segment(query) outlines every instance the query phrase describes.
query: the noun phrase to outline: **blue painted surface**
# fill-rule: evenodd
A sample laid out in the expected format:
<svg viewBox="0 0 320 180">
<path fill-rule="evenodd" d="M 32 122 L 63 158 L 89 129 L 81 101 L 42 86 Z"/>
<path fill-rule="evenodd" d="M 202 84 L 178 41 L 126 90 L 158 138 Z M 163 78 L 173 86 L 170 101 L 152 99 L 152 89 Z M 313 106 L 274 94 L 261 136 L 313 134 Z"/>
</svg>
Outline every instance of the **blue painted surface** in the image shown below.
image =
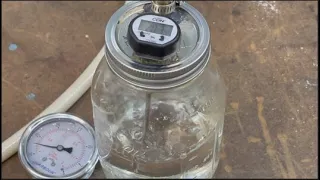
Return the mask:
<svg viewBox="0 0 320 180">
<path fill-rule="evenodd" d="M 11 43 L 8 48 L 9 48 L 10 51 L 14 51 L 19 47 L 15 44 L 13 43 Z"/>
<path fill-rule="evenodd" d="M 34 93 L 30 93 L 25 97 L 29 100 L 34 100 L 36 96 Z"/>
</svg>

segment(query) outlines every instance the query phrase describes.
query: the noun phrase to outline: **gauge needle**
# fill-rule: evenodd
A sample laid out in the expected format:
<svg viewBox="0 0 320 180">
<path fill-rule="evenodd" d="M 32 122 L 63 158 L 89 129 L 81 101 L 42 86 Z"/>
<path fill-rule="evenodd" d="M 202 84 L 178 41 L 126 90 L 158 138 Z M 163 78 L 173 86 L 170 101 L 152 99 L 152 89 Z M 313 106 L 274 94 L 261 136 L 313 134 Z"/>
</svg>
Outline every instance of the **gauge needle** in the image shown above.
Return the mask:
<svg viewBox="0 0 320 180">
<path fill-rule="evenodd" d="M 72 147 L 68 148 L 65 148 L 61 145 L 56 146 L 52 146 L 36 143 L 34 144 L 40 145 L 45 147 L 54 148 L 58 150 L 59 151 L 65 151 L 71 154 L 73 150 L 73 148 Z"/>
</svg>

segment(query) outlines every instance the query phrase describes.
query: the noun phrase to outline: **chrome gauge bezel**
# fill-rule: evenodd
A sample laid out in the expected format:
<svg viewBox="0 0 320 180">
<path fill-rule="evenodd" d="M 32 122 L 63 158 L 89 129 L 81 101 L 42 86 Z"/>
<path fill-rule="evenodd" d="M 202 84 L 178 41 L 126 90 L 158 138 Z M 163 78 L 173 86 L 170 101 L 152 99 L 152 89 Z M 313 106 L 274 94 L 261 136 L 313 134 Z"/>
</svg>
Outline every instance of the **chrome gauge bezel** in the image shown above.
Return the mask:
<svg viewBox="0 0 320 180">
<path fill-rule="evenodd" d="M 20 141 L 18 151 L 19 158 L 24 168 L 30 173 L 32 177 L 39 179 L 73 179 L 86 178 L 90 177 L 98 161 L 98 150 L 95 139 L 95 133 L 93 127 L 85 121 L 78 117 L 70 114 L 64 113 L 52 113 L 54 114 L 49 114 L 39 118 L 30 123 L 22 135 Z M 88 131 L 92 136 L 94 141 L 94 149 L 89 161 L 86 165 L 80 168 L 77 172 L 64 176 L 49 176 L 45 174 L 39 172 L 33 168 L 28 159 L 27 152 L 27 148 L 28 142 L 32 134 L 37 130 L 45 125 L 54 123 L 55 122 L 62 122 L 60 121 L 67 122 L 72 122 L 77 123 L 81 125 L 88 130 Z"/>
</svg>

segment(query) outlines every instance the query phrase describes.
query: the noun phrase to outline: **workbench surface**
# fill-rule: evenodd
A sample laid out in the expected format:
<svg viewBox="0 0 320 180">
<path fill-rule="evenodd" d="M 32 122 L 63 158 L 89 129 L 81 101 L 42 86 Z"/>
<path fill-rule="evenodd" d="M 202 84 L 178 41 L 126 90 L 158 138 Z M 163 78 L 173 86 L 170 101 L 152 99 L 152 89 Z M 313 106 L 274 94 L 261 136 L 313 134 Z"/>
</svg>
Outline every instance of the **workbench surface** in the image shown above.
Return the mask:
<svg viewBox="0 0 320 180">
<path fill-rule="evenodd" d="M 287 2 L 275 1 L 219 2 L 208 1 L 204 2 L 191 2 L 205 17 L 211 29 L 212 53 L 226 84 L 228 91 L 223 141 L 221 149 L 221 158 L 215 177 L 220 178 L 317 178 L 317 142 L 318 120 L 317 101 L 318 79 L 317 72 L 318 66 L 317 29 L 318 13 L 317 2 Z M 2 2 L 2 126 L 1 137 L 3 141 L 30 121 L 49 105 L 73 83 L 103 46 L 105 26 L 109 18 L 124 2 L 115 2 L 66 2 L 62 1 L 34 2 L 7 2 Z M 30 177 L 20 164 L 18 156 L 15 155 L 2 164 L 2 178 L 26 178 Z M 69 111 L 93 123 L 89 90 Z M 98 166 L 92 177 L 103 178 L 102 169 Z"/>
</svg>

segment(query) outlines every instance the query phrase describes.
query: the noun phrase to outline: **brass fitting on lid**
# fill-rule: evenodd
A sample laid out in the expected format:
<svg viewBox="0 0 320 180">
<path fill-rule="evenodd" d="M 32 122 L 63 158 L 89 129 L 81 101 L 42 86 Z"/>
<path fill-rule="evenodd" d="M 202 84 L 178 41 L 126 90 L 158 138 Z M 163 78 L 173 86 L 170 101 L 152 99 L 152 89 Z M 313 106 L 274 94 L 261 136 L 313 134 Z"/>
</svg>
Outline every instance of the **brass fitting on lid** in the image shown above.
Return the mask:
<svg viewBox="0 0 320 180">
<path fill-rule="evenodd" d="M 173 12 L 176 6 L 176 1 L 152 1 L 152 8 L 153 12 L 157 13 L 158 14 L 163 14 L 161 15 L 169 14 Z"/>
</svg>

